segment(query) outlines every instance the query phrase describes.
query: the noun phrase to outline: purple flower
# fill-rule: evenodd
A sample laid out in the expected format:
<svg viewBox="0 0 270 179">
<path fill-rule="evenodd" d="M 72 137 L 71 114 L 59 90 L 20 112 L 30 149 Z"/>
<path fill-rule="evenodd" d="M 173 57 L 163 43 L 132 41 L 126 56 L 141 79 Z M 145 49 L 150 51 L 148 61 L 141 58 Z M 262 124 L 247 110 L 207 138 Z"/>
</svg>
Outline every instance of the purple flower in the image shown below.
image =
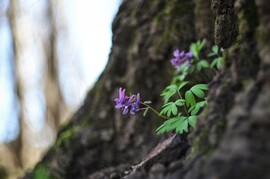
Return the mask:
<svg viewBox="0 0 270 179">
<path fill-rule="evenodd" d="M 193 56 L 193 55 L 191 51 L 187 52 L 185 55 L 185 59 L 186 57 L 189 61 Z"/>
<path fill-rule="evenodd" d="M 184 55 L 184 51 L 180 52 L 177 48 L 173 53 L 173 54 L 176 58 L 181 57 L 185 56 Z"/>
<path fill-rule="evenodd" d="M 119 91 L 119 98 L 115 98 L 115 100 L 113 100 L 117 103 L 116 104 L 115 108 L 120 109 L 118 108 L 123 108 L 126 102 L 127 98 L 125 94 L 125 89 L 122 89 L 120 86 Z"/>
<path fill-rule="evenodd" d="M 180 69 L 181 64 L 184 64 L 182 63 L 187 62 L 187 65 L 190 66 L 191 64 L 191 60 L 192 56 L 193 56 L 191 51 L 190 51 L 186 53 L 184 51 L 180 52 L 177 48 L 173 53 L 173 54 L 175 58 L 171 59 L 170 61 L 172 65 L 178 69 Z"/>
<path fill-rule="evenodd" d="M 122 89 L 120 86 L 119 91 L 119 97 L 114 100 L 116 103 L 115 108 L 120 109 L 123 111 L 123 114 L 128 114 L 126 113 L 130 112 L 130 114 L 136 114 L 134 113 L 140 110 L 139 104 L 140 106 L 140 96 L 139 92 L 137 95 L 131 95 L 130 97 L 126 96 L 125 91 L 125 89 Z"/>
<path fill-rule="evenodd" d="M 133 114 L 135 114 L 136 111 L 137 113 L 140 109 L 139 105 L 140 105 L 141 100 L 140 99 L 140 95 L 138 92 L 136 99 L 137 100 L 133 103 L 131 105 L 130 113 Z"/>
</svg>

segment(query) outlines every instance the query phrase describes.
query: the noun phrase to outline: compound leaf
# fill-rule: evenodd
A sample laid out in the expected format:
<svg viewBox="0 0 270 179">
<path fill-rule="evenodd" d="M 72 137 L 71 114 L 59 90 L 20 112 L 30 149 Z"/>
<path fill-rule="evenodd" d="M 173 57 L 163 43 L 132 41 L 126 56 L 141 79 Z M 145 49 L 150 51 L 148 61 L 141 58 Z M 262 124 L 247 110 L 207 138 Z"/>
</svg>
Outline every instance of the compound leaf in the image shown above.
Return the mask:
<svg viewBox="0 0 270 179">
<path fill-rule="evenodd" d="M 193 94 L 189 89 L 185 94 L 185 98 L 186 104 L 187 107 L 192 106 L 194 106 L 196 103 L 195 98 Z"/>
<path fill-rule="evenodd" d="M 177 133 L 182 134 L 184 132 L 188 132 L 188 121 L 186 120 L 182 120 L 184 121 L 180 121 L 182 122 L 177 126 L 176 131 Z"/>
<path fill-rule="evenodd" d="M 178 106 L 183 106 L 185 102 L 185 100 L 183 99 L 177 99 L 179 100 L 175 101 L 175 104 Z"/>
<path fill-rule="evenodd" d="M 205 94 L 200 88 L 196 88 L 195 86 L 190 89 L 196 96 L 200 98 L 204 98 Z"/>
<path fill-rule="evenodd" d="M 180 90 L 189 82 L 185 81 L 183 83 L 182 81 L 179 85 L 177 90 L 179 91 Z"/>
<path fill-rule="evenodd" d="M 144 118 L 145 117 L 149 109 L 150 108 L 146 108 L 143 114 Z"/>
<path fill-rule="evenodd" d="M 170 102 L 165 104 L 164 103 L 163 108 L 159 114 L 162 115 L 162 114 L 166 114 L 167 117 L 169 117 L 172 115 L 170 114 L 176 115 L 178 111 L 178 109 L 175 103 L 174 102 Z"/>
<path fill-rule="evenodd" d="M 190 116 L 188 119 L 188 123 L 194 128 L 195 128 L 197 121 L 197 116 Z"/>
</svg>

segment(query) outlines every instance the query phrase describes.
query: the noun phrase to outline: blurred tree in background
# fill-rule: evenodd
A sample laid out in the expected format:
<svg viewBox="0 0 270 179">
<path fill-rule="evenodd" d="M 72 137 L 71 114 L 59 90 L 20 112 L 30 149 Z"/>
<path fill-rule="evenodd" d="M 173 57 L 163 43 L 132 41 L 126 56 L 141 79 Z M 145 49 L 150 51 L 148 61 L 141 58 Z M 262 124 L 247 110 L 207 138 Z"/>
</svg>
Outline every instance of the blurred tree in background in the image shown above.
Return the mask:
<svg viewBox="0 0 270 179">
<path fill-rule="evenodd" d="M 61 122 L 67 109 L 60 90 L 58 74 L 58 65 L 57 61 L 58 57 L 57 46 L 58 39 L 57 34 L 61 34 L 65 26 L 62 26 L 66 19 L 59 17 L 64 13 L 61 13 L 61 2 L 54 6 L 52 1 L 43 1 L 33 4 L 32 8 L 25 6 L 25 2 L 22 1 L 10 0 L 10 18 L 13 37 L 17 80 L 17 89 L 21 110 L 20 116 L 21 126 L 20 135 L 15 143 L 15 152 L 23 169 L 31 167 L 36 162 L 47 147 L 53 143 L 55 137 L 55 133 Z M 62 19 L 62 21 L 54 21 L 55 18 Z M 59 25 L 63 28 L 58 30 Z M 56 24 L 56 22 L 60 22 L 63 24 Z M 31 153 L 31 160 L 28 158 Z"/>
<path fill-rule="evenodd" d="M 17 0 L 11 0 L 10 4 L 6 0 L 6 8 L 3 14 L 8 18 L 12 34 L 14 61 L 11 57 L 10 60 L 14 62 L 11 71 L 14 72 L 14 86 L 18 99 L 20 108 L 19 112 L 20 124 L 20 131 L 16 140 L 1 145 L 2 150 L 0 156 L 1 165 L 7 167 L 8 171 L 15 174 L 23 170 L 31 168 L 40 158 L 46 149 L 54 142 L 57 130 L 62 123 L 66 120 L 69 109 L 65 102 L 60 88 L 59 81 L 58 63 L 59 41 L 58 35 L 65 35 L 65 24 L 66 20 L 63 12 L 62 1 L 47 1 L 29 2 Z"/>
<path fill-rule="evenodd" d="M 56 133 L 60 126 L 67 122 L 69 114 L 77 108 L 85 94 L 104 67 L 108 57 L 109 49 L 111 42 L 111 34 L 110 25 L 114 12 L 118 6 L 119 0 L 113 2 L 106 0 L 99 1 L 92 5 L 95 2 L 70 0 L 69 1 L 59 0 L 1 0 L 0 3 L 0 159 L 1 177 L 4 170 L 13 178 L 19 175 L 22 175 L 25 170 L 32 168 L 44 153 L 54 142 L 56 137 Z M 99 16 L 102 20 L 93 21 Z M 100 7 L 106 12 L 99 12 Z M 98 49 L 104 52 L 101 54 L 96 50 Z M 99 39 L 97 43 L 95 39 Z"/>
<path fill-rule="evenodd" d="M 12 176 L 16 176 L 20 174 L 25 170 L 31 168 L 37 162 L 47 149 L 50 146 L 54 143 L 57 129 L 67 120 L 70 113 L 78 106 L 80 97 L 82 98 L 92 79 L 101 63 L 107 59 L 107 53 L 103 53 L 102 57 L 96 65 L 94 69 L 85 67 L 84 63 L 91 64 L 91 59 L 78 49 L 83 47 L 78 45 L 78 40 L 74 43 L 74 21 L 80 16 L 80 20 L 89 19 L 88 14 L 83 9 L 78 10 L 78 1 L 48 0 L 0 0 L 0 7 L 0 98 L 0 144 L 0 166 L 3 166 Z M 108 20 L 112 18 L 106 13 L 107 17 L 100 17 L 109 29 L 101 32 L 110 31 L 108 24 Z M 105 47 L 111 43 L 103 44 L 104 40 L 110 42 L 109 33 L 103 34 L 107 37 L 99 43 Z M 92 35 L 89 31 L 86 39 L 91 39 Z M 70 13 L 68 8 L 73 8 L 74 12 Z M 77 25 L 81 28 L 82 24 L 76 21 Z M 96 4 L 99 6 L 106 1 Z M 83 21 L 83 25 L 90 23 Z M 86 58 L 88 62 L 82 63 Z M 85 69 L 92 71 L 86 73 Z M 77 7 L 72 6 L 75 2 Z M 94 34 L 95 38 L 100 35 Z M 82 1 L 80 4 L 87 4 Z M 79 38 L 76 33 L 75 38 Z M 93 50 L 87 50 L 93 53 Z M 109 9 L 109 6 L 104 9 Z"/>
</svg>

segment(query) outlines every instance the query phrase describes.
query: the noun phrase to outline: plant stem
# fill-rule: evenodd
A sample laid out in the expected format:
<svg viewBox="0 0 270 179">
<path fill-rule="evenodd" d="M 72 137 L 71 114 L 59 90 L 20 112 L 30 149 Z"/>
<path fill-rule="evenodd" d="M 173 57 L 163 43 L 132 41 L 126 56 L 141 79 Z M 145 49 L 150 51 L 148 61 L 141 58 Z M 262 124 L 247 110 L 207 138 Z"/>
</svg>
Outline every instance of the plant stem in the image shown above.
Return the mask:
<svg viewBox="0 0 270 179">
<path fill-rule="evenodd" d="M 188 117 L 189 115 L 189 114 L 185 105 L 185 103 L 183 106 L 185 111 L 187 115 Z M 180 90 L 177 91 L 180 98 L 183 99 L 180 92 L 178 91 Z"/>
<path fill-rule="evenodd" d="M 140 103 L 145 106 L 151 110 L 156 114 L 161 117 L 165 119 L 171 119 L 167 117 L 160 114 L 159 113 L 158 111 L 157 111 L 149 105 L 142 102 Z"/>
</svg>

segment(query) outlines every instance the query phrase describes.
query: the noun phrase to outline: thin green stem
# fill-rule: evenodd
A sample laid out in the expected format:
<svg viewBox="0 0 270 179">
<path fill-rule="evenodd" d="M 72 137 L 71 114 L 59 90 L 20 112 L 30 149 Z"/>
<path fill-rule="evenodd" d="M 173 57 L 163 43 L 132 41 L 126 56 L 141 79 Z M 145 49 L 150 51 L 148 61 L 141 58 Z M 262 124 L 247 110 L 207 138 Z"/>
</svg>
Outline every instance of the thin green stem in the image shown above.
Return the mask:
<svg viewBox="0 0 270 179">
<path fill-rule="evenodd" d="M 189 114 L 185 105 L 185 103 L 183 106 L 185 111 L 187 115 L 188 117 L 189 115 Z M 180 92 L 178 91 L 180 90 L 177 91 L 180 98 L 184 100 L 183 97 L 182 97 Z"/>
<path fill-rule="evenodd" d="M 159 114 L 160 113 L 149 105 L 142 102 L 140 103 L 145 106 L 151 110 L 156 114 L 161 117 L 165 119 L 171 119 L 163 115 Z"/>
</svg>

